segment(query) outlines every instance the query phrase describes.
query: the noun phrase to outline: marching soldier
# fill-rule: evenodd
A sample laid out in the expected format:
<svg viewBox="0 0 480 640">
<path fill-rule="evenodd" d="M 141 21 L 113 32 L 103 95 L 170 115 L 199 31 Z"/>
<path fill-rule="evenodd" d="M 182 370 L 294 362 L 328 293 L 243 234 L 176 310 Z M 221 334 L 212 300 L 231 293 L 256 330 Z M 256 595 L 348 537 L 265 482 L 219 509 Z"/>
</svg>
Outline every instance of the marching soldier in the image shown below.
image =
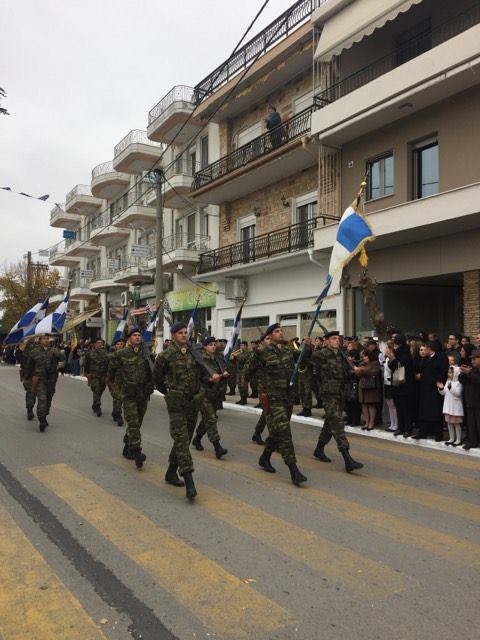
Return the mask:
<svg viewBox="0 0 480 640">
<path fill-rule="evenodd" d="M 248 396 L 253 399 L 257 399 L 259 397 L 258 393 L 258 387 L 257 372 L 255 372 L 250 379 L 249 384 L 250 382 L 251 394 Z M 259 341 L 253 340 L 250 343 L 250 358 L 252 358 L 259 345 Z"/>
<path fill-rule="evenodd" d="M 218 406 L 219 398 L 223 397 L 226 387 L 228 374 L 225 368 L 225 364 L 222 352 L 220 357 L 216 348 L 215 342 L 215 338 L 211 337 L 203 339 L 202 356 L 208 366 L 215 370 L 221 377 L 220 382 L 216 383 L 202 381 L 205 391 L 205 395 L 200 407 L 201 421 L 197 427 L 192 443 L 199 452 L 204 450 L 201 440 L 204 434 L 208 433 L 208 438 L 214 448 L 216 457 L 220 459 L 229 452 L 221 446 L 217 425 L 218 419 L 216 407 Z"/>
<path fill-rule="evenodd" d="M 240 343 L 240 350 L 235 357 L 237 365 L 238 384 L 239 388 L 240 400 L 235 403 L 243 406 L 247 404 L 248 390 L 248 384 L 243 373 L 245 368 L 251 357 L 251 352 L 248 351 L 248 344 L 245 340 Z"/>
<path fill-rule="evenodd" d="M 227 371 L 229 375 L 227 382 L 229 390 L 225 395 L 231 396 L 235 395 L 235 391 L 237 384 L 237 377 L 238 379 L 237 370 L 237 365 L 236 356 L 240 353 L 240 349 L 236 351 L 233 351 L 230 355 L 229 365 L 228 363 Z"/>
<path fill-rule="evenodd" d="M 324 454 L 324 448 L 333 436 L 337 444 L 338 449 L 344 459 L 346 472 L 350 472 L 356 469 L 363 468 L 363 464 L 355 461 L 349 454 L 349 442 L 344 430 L 343 413 L 347 383 L 351 375 L 350 367 L 340 351 L 340 337 L 338 331 L 332 331 L 325 334 L 324 339 L 324 347 L 314 352 L 312 356 L 320 376 L 320 392 L 325 412 L 324 425 L 319 435 L 318 442 L 313 454 L 320 461 L 328 463 L 332 461 Z"/>
<path fill-rule="evenodd" d="M 156 388 L 164 394 L 169 416 L 170 428 L 170 434 L 174 443 L 169 456 L 169 464 L 165 477 L 167 483 L 180 487 L 185 485 L 187 498 L 193 500 L 197 494 L 192 474 L 194 470 L 190 449 L 190 444 L 196 424 L 197 415 L 204 398 L 204 391 L 201 384 L 201 379 L 207 375 L 205 382 L 209 381 L 214 383 L 220 380 L 220 374 L 214 372 L 211 376 L 206 373 L 205 368 L 196 360 L 194 353 L 188 345 L 187 325 L 178 321 L 171 326 L 172 343 L 167 349 L 157 356 L 154 369 L 154 379 Z M 177 469 L 184 480 L 183 482 L 177 475 Z"/>
<path fill-rule="evenodd" d="M 102 417 L 101 404 L 101 397 L 105 389 L 110 359 L 105 350 L 105 344 L 102 338 L 98 338 L 95 342 L 93 348 L 88 351 L 85 356 L 85 374 L 93 394 L 93 399 L 92 410 L 98 417 Z"/>
<path fill-rule="evenodd" d="M 31 350 L 25 368 L 25 378 L 31 380 L 32 393 L 37 395 L 37 417 L 39 421 L 39 428 L 42 433 L 48 425 L 47 418 L 49 414 L 58 376 L 58 363 L 60 359 L 60 351 L 54 346 L 50 344 L 50 335 L 40 336 L 39 347 Z"/>
<path fill-rule="evenodd" d="M 262 405 L 262 412 L 254 430 L 252 437 L 252 441 L 257 443 L 259 445 L 264 445 L 265 443 L 262 438 L 262 434 L 266 426 L 267 418 Z M 260 368 L 257 373 L 258 388 L 260 400 L 260 404 L 261 404 L 265 386 L 264 377 L 264 369 Z M 258 348 L 261 349 L 271 344 L 271 337 L 268 335 L 262 337 Z"/>
<path fill-rule="evenodd" d="M 110 359 L 108 371 L 108 386 L 120 383 L 124 414 L 127 425 L 124 441 L 123 455 L 128 459 L 134 460 L 137 468 L 142 468 L 146 455 L 142 452 L 141 439 L 141 426 L 147 409 L 150 396 L 153 392 L 152 369 L 148 360 L 149 355 L 145 354 L 142 348 L 142 335 L 138 327 L 132 327 L 127 334 L 127 344 L 125 348 L 116 350 Z"/>
<path fill-rule="evenodd" d="M 31 378 L 27 377 L 26 368 L 28 360 L 34 349 L 38 348 L 34 337 L 28 339 L 21 354 L 20 367 L 20 379 L 25 390 L 25 398 L 28 420 L 33 420 L 34 416 L 34 408 L 36 400 L 36 395 L 32 389 L 32 382 Z"/>
<path fill-rule="evenodd" d="M 264 379 L 264 392 L 262 398 L 269 434 L 265 444 L 265 448 L 259 460 L 259 466 L 269 473 L 275 472 L 270 460 L 272 453 L 278 449 L 285 463 L 289 468 L 292 481 L 296 486 L 308 480 L 297 468 L 295 452 L 290 429 L 290 420 L 293 408 L 293 391 L 290 386 L 290 380 L 294 365 L 294 355 L 292 349 L 285 345 L 283 331 L 280 324 L 276 323 L 269 326 L 265 332 L 264 336 L 271 336 L 271 344 L 261 349 L 256 350 L 244 373 L 247 381 L 253 373 L 263 367 Z"/>
<path fill-rule="evenodd" d="M 313 369 L 312 363 L 310 357 L 304 360 L 298 370 L 298 393 L 303 410 L 296 415 L 307 417 L 311 417 L 312 401 Z M 311 354 L 313 350 L 311 343 L 305 347 Z"/>
<path fill-rule="evenodd" d="M 112 418 L 121 428 L 124 424 L 122 413 L 122 396 L 121 373 L 121 369 L 117 369 L 114 381 L 109 383 L 109 390 L 112 397 Z M 114 352 L 109 354 L 109 360 L 113 358 L 115 352 L 119 351 L 125 347 L 125 343 L 123 339 L 117 339 L 114 344 Z"/>
</svg>

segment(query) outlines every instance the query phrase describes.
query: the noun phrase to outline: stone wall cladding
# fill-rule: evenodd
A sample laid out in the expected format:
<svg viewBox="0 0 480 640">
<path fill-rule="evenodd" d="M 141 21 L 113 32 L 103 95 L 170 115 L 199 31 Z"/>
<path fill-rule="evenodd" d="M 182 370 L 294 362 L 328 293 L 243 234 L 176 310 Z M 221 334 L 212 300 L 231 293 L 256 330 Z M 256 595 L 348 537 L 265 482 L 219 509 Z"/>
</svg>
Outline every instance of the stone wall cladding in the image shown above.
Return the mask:
<svg viewBox="0 0 480 640">
<path fill-rule="evenodd" d="M 464 272 L 463 277 L 463 290 L 464 312 L 464 335 L 474 336 L 480 331 L 480 270 Z"/>
</svg>

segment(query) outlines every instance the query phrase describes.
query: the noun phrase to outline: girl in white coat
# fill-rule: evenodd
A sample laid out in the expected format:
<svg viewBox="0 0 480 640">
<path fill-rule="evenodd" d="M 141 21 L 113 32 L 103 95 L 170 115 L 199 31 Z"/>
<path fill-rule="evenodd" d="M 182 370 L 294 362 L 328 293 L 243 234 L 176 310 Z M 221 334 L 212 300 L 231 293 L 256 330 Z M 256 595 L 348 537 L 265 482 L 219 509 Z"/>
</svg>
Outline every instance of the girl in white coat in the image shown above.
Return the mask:
<svg viewBox="0 0 480 640">
<path fill-rule="evenodd" d="M 461 429 L 464 413 L 462 399 L 462 394 L 463 386 L 458 380 L 460 369 L 458 366 L 449 366 L 448 377 L 446 384 L 437 381 L 437 387 L 440 393 L 444 398 L 443 410 L 444 418 L 448 428 L 450 439 L 443 444 L 448 445 L 459 446 L 461 443 Z"/>
</svg>

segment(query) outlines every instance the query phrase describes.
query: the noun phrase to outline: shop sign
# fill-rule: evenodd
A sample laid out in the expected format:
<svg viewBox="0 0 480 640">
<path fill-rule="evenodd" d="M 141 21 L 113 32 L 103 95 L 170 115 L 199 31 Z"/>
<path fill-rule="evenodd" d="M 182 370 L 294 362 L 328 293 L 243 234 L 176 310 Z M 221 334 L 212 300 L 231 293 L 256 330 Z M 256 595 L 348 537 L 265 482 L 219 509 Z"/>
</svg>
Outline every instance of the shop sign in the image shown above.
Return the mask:
<svg viewBox="0 0 480 640">
<path fill-rule="evenodd" d="M 107 268 L 110 270 L 118 270 L 119 266 L 119 260 L 117 259 L 108 259 L 107 262 Z"/>
<path fill-rule="evenodd" d="M 195 308 L 198 298 L 198 308 L 214 307 L 216 304 L 216 293 L 217 287 L 216 283 L 205 283 L 204 285 L 171 292 L 166 295 L 172 311 L 175 312 L 189 310 Z"/>
<path fill-rule="evenodd" d="M 148 251 L 149 253 L 148 246 L 146 245 L 131 245 L 131 253 L 133 256 L 144 257 L 148 257 Z"/>
<path fill-rule="evenodd" d="M 94 275 L 94 271 L 85 269 L 86 270 L 80 270 L 80 278 L 82 279 L 89 280 L 93 279 Z"/>
<path fill-rule="evenodd" d="M 104 322 L 102 317 L 91 317 L 86 319 L 86 326 L 93 327 L 103 327 Z"/>
</svg>

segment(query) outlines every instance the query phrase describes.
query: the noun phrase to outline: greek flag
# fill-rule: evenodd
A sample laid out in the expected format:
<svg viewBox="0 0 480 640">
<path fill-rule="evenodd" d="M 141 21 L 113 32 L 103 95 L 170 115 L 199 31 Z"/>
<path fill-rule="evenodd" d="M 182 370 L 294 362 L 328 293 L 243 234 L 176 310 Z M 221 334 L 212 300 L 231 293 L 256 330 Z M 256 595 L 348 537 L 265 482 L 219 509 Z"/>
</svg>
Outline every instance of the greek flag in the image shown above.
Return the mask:
<svg viewBox="0 0 480 640">
<path fill-rule="evenodd" d="M 147 344 L 151 342 L 156 325 L 157 321 L 157 311 L 155 311 L 147 328 L 144 332 L 143 335 L 143 342 Z"/>
<path fill-rule="evenodd" d="M 236 316 L 234 322 L 231 335 L 228 341 L 224 351 L 224 356 L 225 362 L 227 366 L 229 365 L 230 357 L 240 332 L 241 324 L 241 316 L 244 304 L 242 303 Z"/>
<path fill-rule="evenodd" d="M 170 326 L 173 324 L 173 313 L 171 307 L 167 298 L 165 297 L 163 301 L 164 316 Z"/>
<path fill-rule="evenodd" d="M 45 317 L 49 302 L 48 296 L 43 302 L 39 302 L 23 315 L 19 321 L 14 326 L 11 330 L 5 341 L 5 344 L 16 344 L 22 340 L 26 335 L 30 331 L 35 327 L 37 323 Z"/>
<path fill-rule="evenodd" d="M 70 285 L 66 292 L 62 301 L 54 311 L 54 312 L 45 317 L 33 327 L 23 336 L 26 338 L 34 335 L 53 334 L 61 334 L 66 318 L 70 293 Z"/>
<path fill-rule="evenodd" d="M 187 328 L 187 340 L 190 341 L 192 336 L 195 325 L 196 315 L 197 317 L 198 305 L 198 300 L 196 306 L 194 309 L 188 323 Z"/>
<path fill-rule="evenodd" d="M 114 335 L 112 340 L 112 344 L 115 344 L 115 342 L 123 338 L 124 333 L 127 322 L 128 312 L 128 308 L 127 306 L 124 310 L 123 318 L 120 320 L 118 324 Z"/>
<path fill-rule="evenodd" d="M 340 292 L 340 286 L 343 269 L 353 258 L 357 253 L 362 252 L 360 260 L 362 266 L 366 266 L 368 262 L 364 247 L 365 243 L 375 239 L 372 229 L 364 217 L 357 209 L 358 204 L 362 191 L 356 200 L 345 211 L 339 223 L 336 239 L 332 251 L 330 261 L 328 274 L 326 280 L 326 285 L 314 304 L 319 305 L 322 301 L 326 297 Z"/>
</svg>

